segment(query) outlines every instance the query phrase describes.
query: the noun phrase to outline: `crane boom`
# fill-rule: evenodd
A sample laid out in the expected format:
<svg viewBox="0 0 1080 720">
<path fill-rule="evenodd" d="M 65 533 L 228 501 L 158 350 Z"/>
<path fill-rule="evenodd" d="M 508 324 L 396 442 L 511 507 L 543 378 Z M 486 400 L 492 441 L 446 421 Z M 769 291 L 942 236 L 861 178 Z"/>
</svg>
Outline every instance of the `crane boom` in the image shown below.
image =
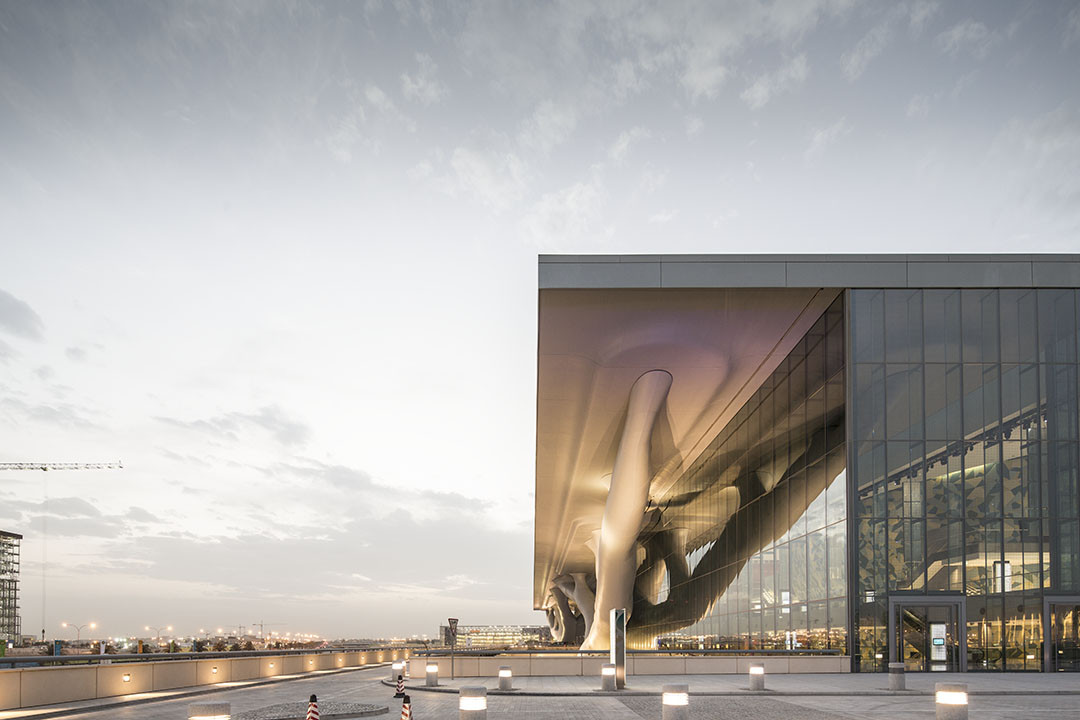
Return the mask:
<svg viewBox="0 0 1080 720">
<path fill-rule="evenodd" d="M 56 470 L 93 470 L 124 469 L 120 460 L 116 462 L 94 463 L 27 462 L 0 463 L 0 471 L 17 470 L 39 470 L 43 471 Z"/>
</svg>

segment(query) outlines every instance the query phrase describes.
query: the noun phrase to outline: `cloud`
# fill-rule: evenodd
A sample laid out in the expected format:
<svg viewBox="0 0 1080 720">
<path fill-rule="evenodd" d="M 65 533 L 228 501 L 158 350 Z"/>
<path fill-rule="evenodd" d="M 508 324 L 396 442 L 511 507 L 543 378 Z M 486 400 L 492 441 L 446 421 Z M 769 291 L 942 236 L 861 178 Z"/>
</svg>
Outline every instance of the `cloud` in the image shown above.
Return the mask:
<svg viewBox="0 0 1080 720">
<path fill-rule="evenodd" d="M 885 21 L 870 29 L 856 44 L 852 49 L 841 56 L 841 64 L 844 75 L 849 81 L 853 81 L 860 77 L 872 60 L 882 53 L 891 40 L 891 21 Z"/>
<path fill-rule="evenodd" d="M 644 139 L 648 139 L 651 135 L 645 128 L 638 126 L 622 132 L 608 150 L 608 159 L 617 164 L 622 162 L 628 154 L 631 146 Z"/>
<path fill-rule="evenodd" d="M 31 340 L 41 340 L 43 336 L 44 325 L 39 315 L 25 302 L 0 289 L 0 329 L 5 331 L 14 336 Z"/>
<path fill-rule="evenodd" d="M 1080 4 L 1070 10 L 1065 20 L 1063 34 L 1063 46 L 1067 48 L 1074 42 L 1080 40 Z"/>
<path fill-rule="evenodd" d="M 6 362 L 16 356 L 16 351 L 9 345 L 2 340 L 0 340 L 0 362 Z"/>
<path fill-rule="evenodd" d="M 518 142 L 525 149 L 536 151 L 544 155 L 567 140 L 576 128 L 577 122 L 577 112 L 569 105 L 558 105 L 548 100 L 539 105 L 531 116 L 523 124 L 518 136 Z"/>
<path fill-rule="evenodd" d="M 1080 218 L 1080 109 L 1072 105 L 1063 105 L 1054 110 L 1026 120 L 1017 119 L 1009 122 L 995 140 L 990 155 L 1005 176 L 1010 179 L 1017 197 L 1032 201 L 1056 214 L 1064 215 L 1074 222 Z"/>
<path fill-rule="evenodd" d="M 259 409 L 254 413 L 233 412 L 203 420 L 185 421 L 173 418 L 158 416 L 156 420 L 170 425 L 230 439 L 234 441 L 239 440 L 239 432 L 252 427 L 260 428 L 269 432 L 281 444 L 287 446 L 298 446 L 306 443 L 310 435 L 310 428 L 302 422 L 291 418 L 277 405 L 269 405 Z"/>
<path fill-rule="evenodd" d="M 906 115 L 910 118 L 925 118 L 929 114 L 930 104 L 930 99 L 927 95 L 916 94 L 910 99 L 906 109 Z"/>
<path fill-rule="evenodd" d="M 694 115 L 690 115 L 685 118 L 684 125 L 684 129 L 688 137 L 693 137 L 699 134 L 704 128 L 704 122 L 701 117 Z"/>
<path fill-rule="evenodd" d="M 471 197 L 487 207 L 497 211 L 505 210 L 520 200 L 525 190 L 527 173 L 526 164 L 514 150 L 484 149 L 462 146 L 454 150 L 450 159 L 452 174 L 449 183 L 443 185 L 453 194 L 461 193 Z"/>
<path fill-rule="evenodd" d="M 886 11 L 880 22 L 875 25 L 857 42 L 855 46 L 841 55 L 841 67 L 846 78 L 850 81 L 858 79 L 873 60 L 882 54 L 891 42 L 897 26 L 906 20 L 911 35 L 919 35 L 929 20 L 936 15 L 940 8 L 937 3 L 926 0 L 919 0 L 912 3 L 900 3 L 893 6 Z"/>
<path fill-rule="evenodd" d="M 995 32 L 990 31 L 985 24 L 970 19 L 966 19 L 938 35 L 936 39 L 936 44 L 944 53 L 955 56 L 964 51 L 969 52 L 973 57 L 980 59 L 984 58 L 998 41 L 1000 36 Z"/>
<path fill-rule="evenodd" d="M 87 418 L 94 415 L 93 410 L 68 403 L 28 403 L 13 397 L 0 398 L 0 408 L 19 416 L 20 420 L 26 422 L 39 422 L 66 428 L 92 429 L 99 426 Z"/>
<path fill-rule="evenodd" d="M 655 224 L 665 224 L 671 221 L 677 216 L 678 212 L 677 210 L 671 210 L 669 211 L 665 211 L 653 214 L 648 218 L 648 222 Z"/>
<path fill-rule="evenodd" d="M 606 203 L 606 193 L 599 179 L 594 176 L 591 180 L 577 182 L 560 190 L 544 194 L 532 207 L 522 220 L 521 229 L 525 238 L 541 249 L 557 248 L 582 240 L 594 241 L 610 236 L 611 230 L 602 227 L 603 209 Z"/>
<path fill-rule="evenodd" d="M 771 98 L 800 85 L 807 79 L 809 68 L 805 54 L 800 54 L 772 73 L 767 73 L 756 78 L 753 83 L 744 90 L 741 97 L 751 109 L 757 110 L 767 104 Z"/>
<path fill-rule="evenodd" d="M 816 130 L 811 137 L 810 143 L 804 154 L 804 159 L 809 162 L 817 160 L 833 145 L 841 138 L 849 134 L 853 129 L 844 116 L 828 127 Z"/>
<path fill-rule="evenodd" d="M 69 347 L 65 350 L 65 354 L 68 359 L 72 361 L 81 363 L 86 361 L 87 357 L 87 353 L 85 349 L 72 346 L 74 347 Z"/>
<path fill-rule="evenodd" d="M 368 103 L 382 114 L 404 127 L 406 131 L 411 133 L 416 131 L 416 124 L 414 120 L 400 111 L 391 98 L 377 85 L 370 84 L 365 89 L 364 95 Z"/>
<path fill-rule="evenodd" d="M 402 94 L 408 99 L 417 101 L 425 105 L 430 105 L 437 102 L 449 93 L 447 87 L 437 79 L 436 75 L 438 67 L 429 55 L 422 53 L 417 53 L 415 57 L 418 65 L 416 73 L 412 75 L 405 73 L 401 75 Z"/>
</svg>

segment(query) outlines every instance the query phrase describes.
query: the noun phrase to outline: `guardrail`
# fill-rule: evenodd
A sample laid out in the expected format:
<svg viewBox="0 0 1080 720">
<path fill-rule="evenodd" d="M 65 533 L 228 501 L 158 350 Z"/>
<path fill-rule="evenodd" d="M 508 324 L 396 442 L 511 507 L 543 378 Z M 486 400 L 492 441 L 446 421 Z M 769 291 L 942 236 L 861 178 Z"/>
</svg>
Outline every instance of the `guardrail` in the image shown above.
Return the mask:
<svg viewBox="0 0 1080 720">
<path fill-rule="evenodd" d="M 284 657 L 298 655 L 322 655 L 348 653 L 373 653 L 413 650 L 402 646 L 362 647 L 274 650 L 242 651 L 208 651 L 198 652 L 109 654 L 35 655 L 0 656 L 0 669 L 18 666 L 33 666 L 103 664 L 120 663 L 223 659 L 236 659 L 248 657 Z"/>
<path fill-rule="evenodd" d="M 655 656 L 771 656 L 841 656 L 845 652 L 840 649 L 820 649 L 799 648 L 793 649 L 691 649 L 626 650 L 628 655 Z M 558 648 L 549 649 L 477 649 L 455 650 L 453 654 L 457 657 L 467 657 L 471 656 L 482 657 L 518 655 L 563 655 L 580 657 L 597 656 L 607 657 L 610 653 L 606 650 L 581 650 Z M 412 654 L 418 657 L 449 657 L 451 653 L 450 649 L 415 649 Z"/>
</svg>

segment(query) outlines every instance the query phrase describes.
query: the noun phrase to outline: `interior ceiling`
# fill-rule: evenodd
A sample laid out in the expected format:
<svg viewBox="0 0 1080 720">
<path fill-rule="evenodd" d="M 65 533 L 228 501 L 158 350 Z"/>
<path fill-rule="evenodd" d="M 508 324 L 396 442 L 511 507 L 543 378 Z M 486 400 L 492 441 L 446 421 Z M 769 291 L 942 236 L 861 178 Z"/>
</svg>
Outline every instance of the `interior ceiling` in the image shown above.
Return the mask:
<svg viewBox="0 0 1080 720">
<path fill-rule="evenodd" d="M 587 544 L 599 528 L 630 388 L 639 375 L 651 369 L 667 369 L 674 377 L 664 412 L 653 433 L 651 498 L 658 499 L 786 356 L 838 294 L 836 289 L 684 289 L 540 290 L 539 310 L 534 567 L 534 608 L 544 607 L 551 579 L 563 573 L 593 571 L 594 557 Z"/>
</svg>

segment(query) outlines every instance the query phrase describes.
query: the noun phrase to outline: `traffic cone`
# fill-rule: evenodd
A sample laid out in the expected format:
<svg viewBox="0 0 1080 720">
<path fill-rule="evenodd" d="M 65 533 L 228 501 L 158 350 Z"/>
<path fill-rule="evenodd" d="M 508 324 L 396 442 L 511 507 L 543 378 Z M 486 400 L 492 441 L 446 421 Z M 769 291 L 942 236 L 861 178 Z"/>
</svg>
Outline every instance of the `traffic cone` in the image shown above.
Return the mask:
<svg viewBox="0 0 1080 720">
<path fill-rule="evenodd" d="M 315 694 L 312 694 L 309 699 L 309 704 L 305 720 L 319 720 L 319 712 L 317 702 L 317 698 Z"/>
<path fill-rule="evenodd" d="M 404 681 L 403 676 L 399 674 L 397 680 L 396 689 L 397 691 L 393 698 L 405 698 L 404 687 Z"/>
<path fill-rule="evenodd" d="M 409 695 L 404 695 L 403 698 L 400 720 L 411 720 L 411 700 Z"/>
</svg>

